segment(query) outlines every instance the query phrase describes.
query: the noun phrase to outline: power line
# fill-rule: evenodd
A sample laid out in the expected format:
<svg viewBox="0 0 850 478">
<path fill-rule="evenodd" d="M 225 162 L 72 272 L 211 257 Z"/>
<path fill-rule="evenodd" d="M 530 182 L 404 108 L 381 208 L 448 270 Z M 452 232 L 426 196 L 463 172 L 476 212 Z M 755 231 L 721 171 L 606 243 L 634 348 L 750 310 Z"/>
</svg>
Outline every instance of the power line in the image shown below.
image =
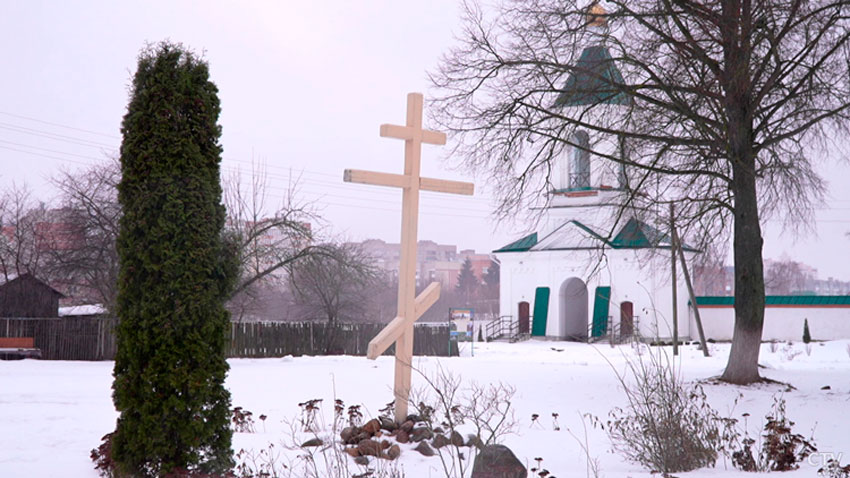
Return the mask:
<svg viewBox="0 0 850 478">
<path fill-rule="evenodd" d="M 268 177 L 295 181 L 296 187 L 300 181 L 309 186 L 314 185 L 318 187 L 332 186 L 336 188 L 345 188 L 361 197 L 341 195 L 324 192 L 307 191 L 308 194 L 333 197 L 340 199 L 367 200 L 376 198 L 363 198 L 362 194 L 378 194 L 386 197 L 390 195 L 396 196 L 397 192 L 377 186 L 364 185 L 354 188 L 348 183 L 316 179 L 294 178 L 292 172 L 293 168 L 274 164 L 262 163 L 259 167 L 288 170 L 288 174 L 265 172 Z M 72 136 L 64 135 L 41 129 L 31 128 L 10 123 L 0 122 L 0 129 L 2 129 L 82 146 L 98 148 L 107 148 L 114 153 L 118 151 L 115 145 Z M 120 136 L 113 135 L 77 127 L 8 112 L 0 111 L 2 115 L 66 129 L 120 140 Z M 4 144 L 101 162 L 104 159 L 9 141 L 0 140 Z M 0 145 L 0 148 L 21 153 L 92 167 L 96 164 Z M 458 199 L 435 194 L 426 196 L 428 200 L 445 201 L 452 201 L 454 210 L 462 210 L 489 214 L 489 210 L 465 208 L 458 208 L 456 204 Z M 300 168 L 298 173 L 338 179 L 337 175 Z M 327 204 L 345 207 L 357 207 L 377 210 L 394 211 L 389 209 L 334 203 Z M 814 208 L 815 211 L 839 211 L 850 210 L 850 207 L 830 207 L 826 208 Z M 850 220 L 826 219 L 814 219 L 819 223 L 850 223 Z M 228 161 L 254 165 L 253 161 L 244 160 L 231 157 L 224 157 Z M 466 201 L 486 201 L 490 203 L 492 199 L 479 196 L 462 199 Z M 222 166 L 222 170 L 234 173 L 241 173 L 241 169 Z M 282 186 L 266 185 L 272 189 L 287 190 Z M 850 200 L 835 199 L 831 202 L 848 203 Z M 454 215 L 458 217 L 472 217 L 476 218 L 481 216 Z M 281 200 L 285 196 L 278 196 Z"/>
<path fill-rule="evenodd" d="M 120 136 L 113 135 L 80 128 L 61 124 L 30 117 L 12 113 L 0 111 L 0 114 L 16 118 L 40 123 L 76 131 L 83 132 L 95 135 L 111 138 L 120 139 Z"/>
<path fill-rule="evenodd" d="M 386 196 L 394 196 L 396 192 L 385 188 L 370 185 L 366 188 L 353 188 L 351 184 L 347 183 L 300 177 L 296 178 L 291 171 L 286 175 L 273 172 L 263 173 L 268 177 L 292 181 L 293 180 L 308 185 L 315 185 L 319 188 L 323 185 L 347 189 L 359 196 L 366 194 L 376 194 Z M 79 154 L 15 142 L 0 140 L 6 144 L 59 154 L 97 161 L 102 161 L 102 158 Z M 9 147 L 2 147 L 4 149 L 82 165 L 95 166 L 92 164 L 68 159 Z M 39 130 L 21 131 L 22 132 L 85 146 L 93 146 L 70 140 L 69 137 L 54 138 L 48 133 Z M 444 197 L 440 195 L 430 196 L 430 200 L 443 201 L 449 200 L 456 204 L 458 199 Z M 334 175 L 306 170 L 300 172 L 327 177 L 339 177 Z M 239 174 L 242 170 L 231 167 L 222 166 L 223 171 Z M 473 212 L 479 212 L 489 214 L 489 210 L 480 209 L 460 208 Z M 489 201 L 488 199 L 471 197 L 462 199 L 466 201 Z M 346 196 L 327 194 L 331 196 L 347 200 L 353 196 Z M 285 187 L 269 185 L 266 187 L 285 190 Z M 244 161 L 230 159 L 239 163 Z"/>
<path fill-rule="evenodd" d="M 97 164 L 29 151 L 0 145 L 0 149 L 8 150 L 86 166 L 91 167 Z M 472 212 L 481 212 L 481 215 L 463 215 L 443 213 L 435 213 L 425 210 L 422 214 L 429 215 L 437 215 L 450 217 L 479 218 L 485 217 L 491 213 L 485 210 L 466 208 L 459 208 L 455 206 L 452 210 L 462 210 Z M 397 212 L 399 209 L 392 209 L 346 203 L 325 202 L 326 204 L 342 207 L 352 207 L 360 209 L 365 209 Z M 324 192 L 306 191 L 310 195 L 335 197 L 339 199 L 360 200 L 369 200 L 375 198 L 338 195 Z M 102 159 L 93 157 L 26 145 L 22 145 L 25 147 L 90 159 L 97 161 L 102 161 Z M 850 223 L 850 220 L 814 219 L 818 223 Z M 817 211 L 846 210 L 850 208 L 818 208 Z M 266 185 L 270 189 L 287 191 L 286 187 L 271 185 Z M 270 199 L 283 199 L 287 196 L 269 194 Z M 428 200 L 443 199 L 434 192 L 435 196 L 426 196 Z M 395 194 L 392 190 L 384 191 L 370 191 L 391 194 Z M 19 145 L 21 144 L 0 140 L 2 143 Z M 439 207 L 439 205 L 422 204 L 425 206 Z M 356 191 L 363 192 L 363 188 L 357 188 Z M 772 219 L 768 222 L 774 222 L 780 219 Z M 337 186 L 346 184 L 346 183 L 333 184 Z"/>
<path fill-rule="evenodd" d="M 56 150 L 45 148 L 19 143 L 4 140 L 0 140 L 0 143 L 9 144 L 15 146 L 28 148 L 43 151 L 60 154 L 99 161 L 103 159 L 97 158 L 90 156 Z M 51 156 L 45 156 L 56 159 L 64 160 L 64 158 L 58 158 Z M 14 150 L 17 151 L 22 151 L 20 150 Z"/>
<path fill-rule="evenodd" d="M 24 127 L 8 123 L 0 122 L 0 128 L 31 135 L 43 137 L 50 139 L 72 143 L 82 146 L 116 149 L 114 145 L 60 134 L 47 131 Z"/>
</svg>

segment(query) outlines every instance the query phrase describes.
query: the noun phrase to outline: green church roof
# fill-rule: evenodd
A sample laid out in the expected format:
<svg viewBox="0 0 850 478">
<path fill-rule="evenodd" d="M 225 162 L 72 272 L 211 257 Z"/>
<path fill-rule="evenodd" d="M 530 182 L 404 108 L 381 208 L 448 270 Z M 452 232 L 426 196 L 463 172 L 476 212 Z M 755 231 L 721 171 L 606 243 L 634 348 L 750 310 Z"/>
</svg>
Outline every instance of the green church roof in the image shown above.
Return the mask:
<svg viewBox="0 0 850 478">
<path fill-rule="evenodd" d="M 850 295 L 844 296 L 792 295 L 767 295 L 765 305 L 768 306 L 850 306 Z M 734 306 L 734 297 L 730 296 L 699 296 L 695 298 L 699 306 Z"/>
<path fill-rule="evenodd" d="M 530 250 L 533 246 L 537 244 L 538 240 L 538 236 L 536 232 L 531 234 L 498 249 L 492 252 L 522 252 Z"/>
<path fill-rule="evenodd" d="M 511 243 L 493 251 L 494 253 L 554 250 L 568 250 L 595 248 L 599 245 L 590 245 L 580 241 L 576 243 L 576 235 L 565 227 L 571 225 L 586 234 L 591 239 L 613 249 L 670 249 L 670 236 L 632 216 L 612 239 L 600 234 L 588 226 L 576 220 L 568 221 L 540 240 L 536 232 L 521 238 Z M 683 250 L 690 252 L 701 252 L 698 250 L 683 243 Z"/>
<path fill-rule="evenodd" d="M 662 234 L 656 229 L 631 217 L 624 226 L 610 242 L 611 245 L 616 248 L 638 248 L 653 247 L 664 241 L 669 243 L 669 239 L 666 235 Z"/>
<path fill-rule="evenodd" d="M 632 101 L 621 89 L 625 82 L 621 73 L 615 63 L 606 47 L 599 45 L 594 45 L 584 49 L 553 106 L 567 106 L 608 104 L 627 105 Z"/>
</svg>

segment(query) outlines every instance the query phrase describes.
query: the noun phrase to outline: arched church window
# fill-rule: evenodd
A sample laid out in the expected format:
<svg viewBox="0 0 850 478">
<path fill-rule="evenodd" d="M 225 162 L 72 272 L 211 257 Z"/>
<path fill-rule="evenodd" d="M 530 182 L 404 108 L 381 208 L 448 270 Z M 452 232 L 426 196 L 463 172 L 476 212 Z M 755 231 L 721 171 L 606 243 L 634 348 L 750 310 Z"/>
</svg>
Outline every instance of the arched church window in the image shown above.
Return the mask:
<svg viewBox="0 0 850 478">
<path fill-rule="evenodd" d="M 575 145 L 573 148 L 570 169 L 570 189 L 590 188 L 590 141 L 589 134 L 583 130 L 577 130 L 572 138 Z"/>
</svg>

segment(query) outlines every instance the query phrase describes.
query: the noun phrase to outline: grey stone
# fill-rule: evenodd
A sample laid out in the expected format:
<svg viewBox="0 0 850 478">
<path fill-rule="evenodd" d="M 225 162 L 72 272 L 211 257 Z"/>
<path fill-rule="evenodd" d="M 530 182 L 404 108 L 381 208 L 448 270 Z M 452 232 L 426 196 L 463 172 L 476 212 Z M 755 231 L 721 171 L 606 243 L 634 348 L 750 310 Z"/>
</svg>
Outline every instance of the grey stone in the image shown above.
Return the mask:
<svg viewBox="0 0 850 478">
<path fill-rule="evenodd" d="M 528 473 L 525 467 L 517 458 L 510 449 L 502 445 L 487 445 L 480 452 L 476 458 L 473 468 L 471 478 L 527 478 Z"/>
<path fill-rule="evenodd" d="M 467 439 L 466 446 L 470 447 L 474 447 L 480 449 L 484 447 L 484 444 L 478 436 L 474 434 L 468 434 Z"/>
<path fill-rule="evenodd" d="M 344 427 L 340 433 L 340 436 L 344 443 L 350 443 L 352 439 L 355 435 L 359 433 L 359 429 L 356 427 Z"/>
<path fill-rule="evenodd" d="M 450 440 L 451 444 L 456 446 L 459 447 L 464 446 L 464 440 L 461 434 L 456 431 L 452 431 L 450 435 Z"/>
<path fill-rule="evenodd" d="M 381 428 L 383 429 L 391 432 L 397 429 L 397 425 L 395 423 L 392 419 L 386 417 L 382 417 L 380 420 L 381 424 Z"/>
<path fill-rule="evenodd" d="M 425 439 L 429 439 L 433 437 L 433 433 L 426 427 L 413 428 L 415 429 L 410 433 L 410 440 L 414 442 L 420 442 Z"/>
<path fill-rule="evenodd" d="M 315 447 L 323 445 L 323 441 L 320 438 L 316 437 L 302 443 L 301 446 L 302 448 L 309 447 Z"/>
<path fill-rule="evenodd" d="M 409 420 L 404 422 L 399 426 L 400 429 L 406 431 L 404 432 L 410 433 L 414 427 L 415 423 Z"/>
<path fill-rule="evenodd" d="M 415 449 L 417 451 L 423 455 L 429 457 L 435 454 L 434 450 L 430 447 L 426 441 L 421 441 Z"/>
<path fill-rule="evenodd" d="M 440 434 L 438 434 L 433 438 L 432 442 L 432 446 L 436 448 L 441 448 L 451 443 L 449 439 L 444 435 Z"/>
<path fill-rule="evenodd" d="M 382 448 L 380 443 L 374 440 L 368 439 L 360 441 L 357 448 L 361 456 L 376 456 L 376 457 L 381 455 Z"/>
<path fill-rule="evenodd" d="M 399 457 L 401 453 L 401 448 L 397 445 L 392 445 L 386 452 L 385 454 L 387 459 L 392 460 L 394 460 Z"/>
</svg>

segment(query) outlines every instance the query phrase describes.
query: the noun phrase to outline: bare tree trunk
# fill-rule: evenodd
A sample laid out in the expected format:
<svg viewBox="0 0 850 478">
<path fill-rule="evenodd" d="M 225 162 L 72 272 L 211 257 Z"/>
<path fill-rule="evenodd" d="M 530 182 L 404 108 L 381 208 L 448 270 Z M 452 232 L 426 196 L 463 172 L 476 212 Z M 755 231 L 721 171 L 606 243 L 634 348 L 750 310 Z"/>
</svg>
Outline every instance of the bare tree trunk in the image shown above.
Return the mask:
<svg viewBox="0 0 850 478">
<path fill-rule="evenodd" d="M 731 186 L 734 194 L 734 221 L 735 325 L 732 345 L 727 365 L 721 379 L 734 384 L 749 384 L 760 380 L 758 369 L 758 359 L 764 320 L 765 290 L 763 268 L 763 240 L 760 226 L 756 171 L 756 160 L 752 90 L 750 73 L 752 48 L 751 42 L 752 22 L 751 2 L 738 0 L 725 0 L 722 4 L 723 18 L 729 21 L 721 26 L 725 70 L 722 81 L 725 92 L 728 151 L 732 172 Z"/>
<path fill-rule="evenodd" d="M 764 320 L 765 292 L 762 255 L 763 241 L 759 220 L 753 160 L 743 162 L 748 164 L 736 163 L 733 169 L 735 194 L 734 225 L 735 325 L 732 346 L 727 365 L 721 379 L 728 382 L 738 384 L 746 384 L 759 381 L 758 360 Z"/>
</svg>

